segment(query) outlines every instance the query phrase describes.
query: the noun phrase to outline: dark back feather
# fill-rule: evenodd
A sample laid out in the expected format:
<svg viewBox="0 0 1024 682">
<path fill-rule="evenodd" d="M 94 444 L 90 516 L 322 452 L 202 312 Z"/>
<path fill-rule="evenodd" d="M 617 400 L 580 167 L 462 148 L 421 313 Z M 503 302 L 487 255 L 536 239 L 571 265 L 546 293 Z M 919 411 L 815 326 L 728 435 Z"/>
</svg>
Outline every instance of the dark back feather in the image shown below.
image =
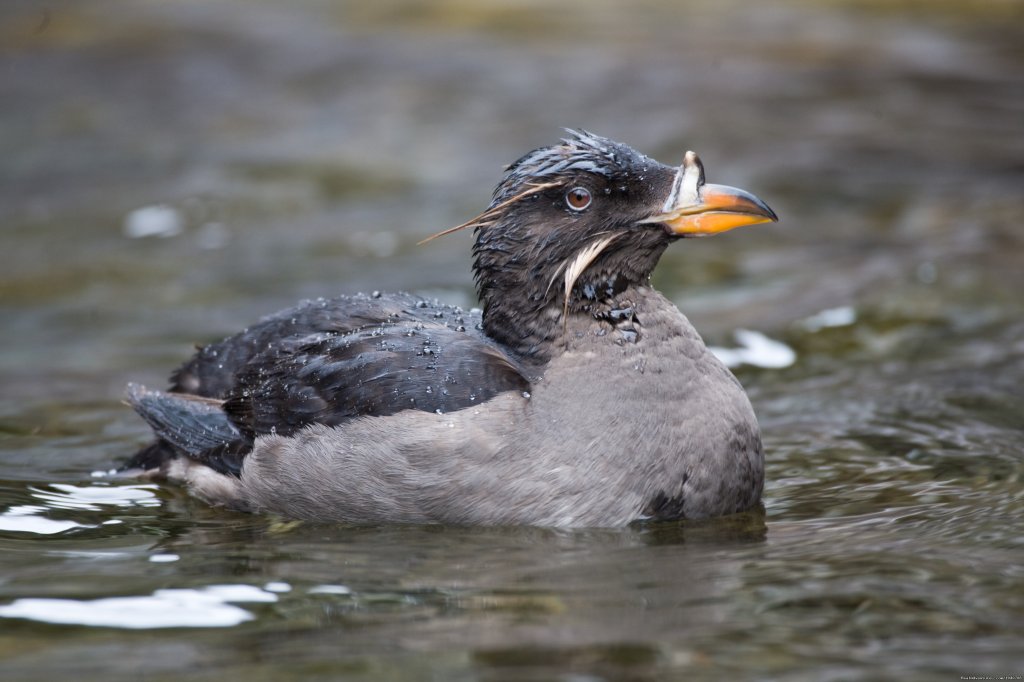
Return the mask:
<svg viewBox="0 0 1024 682">
<path fill-rule="evenodd" d="M 490 343 L 477 330 L 467 330 L 463 325 L 450 326 L 441 321 L 410 316 L 309 342 L 277 357 L 271 363 L 255 362 L 239 378 L 223 407 L 235 424 L 250 437 L 268 433 L 288 435 L 311 423 L 333 426 L 357 416 L 384 416 L 411 409 L 444 413 L 478 405 L 505 391 L 527 391 L 530 385 L 518 363 Z"/>
</svg>

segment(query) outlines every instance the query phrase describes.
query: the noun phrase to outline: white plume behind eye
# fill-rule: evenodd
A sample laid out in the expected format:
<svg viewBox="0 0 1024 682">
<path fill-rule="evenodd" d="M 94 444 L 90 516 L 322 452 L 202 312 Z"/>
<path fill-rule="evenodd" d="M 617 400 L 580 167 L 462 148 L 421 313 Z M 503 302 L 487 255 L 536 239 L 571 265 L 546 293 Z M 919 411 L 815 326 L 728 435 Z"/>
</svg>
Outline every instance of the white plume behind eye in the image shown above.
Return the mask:
<svg viewBox="0 0 1024 682">
<path fill-rule="evenodd" d="M 608 246 L 623 233 L 613 233 L 599 239 L 580 250 L 571 260 L 564 263 L 555 274 L 549 287 L 558 273 L 564 266 L 564 292 L 563 315 L 563 333 L 566 328 L 568 317 L 569 298 L 576 282 L 590 264 L 594 262 L 607 246 Z"/>
</svg>

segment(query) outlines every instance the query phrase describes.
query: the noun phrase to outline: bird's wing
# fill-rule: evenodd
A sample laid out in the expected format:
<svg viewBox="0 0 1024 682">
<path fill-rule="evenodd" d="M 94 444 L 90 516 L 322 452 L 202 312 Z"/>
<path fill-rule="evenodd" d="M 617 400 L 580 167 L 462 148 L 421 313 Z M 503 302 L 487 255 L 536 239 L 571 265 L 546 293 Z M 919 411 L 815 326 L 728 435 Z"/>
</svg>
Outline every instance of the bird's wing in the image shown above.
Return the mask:
<svg viewBox="0 0 1024 682">
<path fill-rule="evenodd" d="M 384 416 L 407 410 L 450 412 L 481 404 L 501 392 L 529 390 L 530 382 L 520 362 L 475 329 L 480 316 L 406 295 L 342 297 L 308 302 L 270 317 L 236 335 L 203 348 L 173 376 L 171 392 L 129 390 L 129 402 L 153 427 L 158 437 L 177 451 L 226 473 L 236 473 L 256 437 L 268 434 L 288 435 L 313 423 L 335 426 L 357 416 Z M 140 460 L 141 452 L 127 466 L 151 464 Z M 170 450 L 160 453 L 159 460 L 174 453 Z"/>
<path fill-rule="evenodd" d="M 223 399 L 236 387 L 239 377 L 244 375 L 254 363 L 267 362 L 268 354 L 288 354 L 314 341 L 368 327 L 416 317 L 417 312 L 424 310 L 423 306 L 442 312 L 443 317 L 455 319 L 464 314 L 457 308 L 434 305 L 408 294 L 362 295 L 310 300 L 268 316 L 243 331 L 200 348 L 190 360 L 172 374 L 170 391 Z"/>
<path fill-rule="evenodd" d="M 480 334 L 437 321 L 412 318 L 398 320 L 316 340 L 276 355 L 272 364 L 254 363 L 241 377 L 223 405 L 225 411 L 240 430 L 250 438 L 269 433 L 288 435 L 311 423 L 333 426 L 357 416 L 384 416 L 407 410 L 447 413 L 481 404 L 502 392 L 528 390 L 530 384 L 520 364 Z"/>
</svg>

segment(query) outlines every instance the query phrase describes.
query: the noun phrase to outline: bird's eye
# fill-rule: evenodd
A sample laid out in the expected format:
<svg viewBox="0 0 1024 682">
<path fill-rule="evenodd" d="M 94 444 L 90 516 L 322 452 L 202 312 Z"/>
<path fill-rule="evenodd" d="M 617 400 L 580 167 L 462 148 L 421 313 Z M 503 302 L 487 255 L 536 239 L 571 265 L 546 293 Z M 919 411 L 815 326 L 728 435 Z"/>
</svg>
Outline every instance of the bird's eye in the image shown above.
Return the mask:
<svg viewBox="0 0 1024 682">
<path fill-rule="evenodd" d="M 566 203 L 572 210 L 579 211 L 585 210 L 592 202 L 592 195 L 588 190 L 581 187 L 577 187 L 568 191 L 565 196 Z"/>
</svg>

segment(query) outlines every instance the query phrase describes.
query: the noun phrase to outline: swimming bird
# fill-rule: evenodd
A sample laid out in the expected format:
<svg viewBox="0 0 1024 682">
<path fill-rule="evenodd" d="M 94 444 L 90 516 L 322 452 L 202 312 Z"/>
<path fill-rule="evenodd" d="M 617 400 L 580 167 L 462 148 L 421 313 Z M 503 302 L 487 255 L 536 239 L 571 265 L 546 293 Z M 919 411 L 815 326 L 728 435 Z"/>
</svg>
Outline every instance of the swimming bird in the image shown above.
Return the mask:
<svg viewBox="0 0 1024 682">
<path fill-rule="evenodd" d="M 407 294 L 356 295 L 306 301 L 202 349 L 174 373 L 167 392 L 129 384 L 126 400 L 152 428 L 157 439 L 127 462 L 127 470 L 184 484 L 192 493 L 214 505 L 324 522 L 615 527 L 650 519 L 706 518 L 743 511 L 759 505 L 765 473 L 760 432 L 750 401 L 736 378 L 708 349 L 686 317 L 649 283 L 652 272 L 667 246 L 683 238 L 716 234 L 736 227 L 778 220 L 766 203 L 741 189 L 706 183 L 700 158 L 688 151 L 679 167 L 666 166 L 623 144 L 583 131 L 571 131 L 559 143 L 529 152 L 507 167 L 485 211 L 454 229 L 474 229 L 473 271 L 481 308 L 469 311 Z"/>
</svg>

